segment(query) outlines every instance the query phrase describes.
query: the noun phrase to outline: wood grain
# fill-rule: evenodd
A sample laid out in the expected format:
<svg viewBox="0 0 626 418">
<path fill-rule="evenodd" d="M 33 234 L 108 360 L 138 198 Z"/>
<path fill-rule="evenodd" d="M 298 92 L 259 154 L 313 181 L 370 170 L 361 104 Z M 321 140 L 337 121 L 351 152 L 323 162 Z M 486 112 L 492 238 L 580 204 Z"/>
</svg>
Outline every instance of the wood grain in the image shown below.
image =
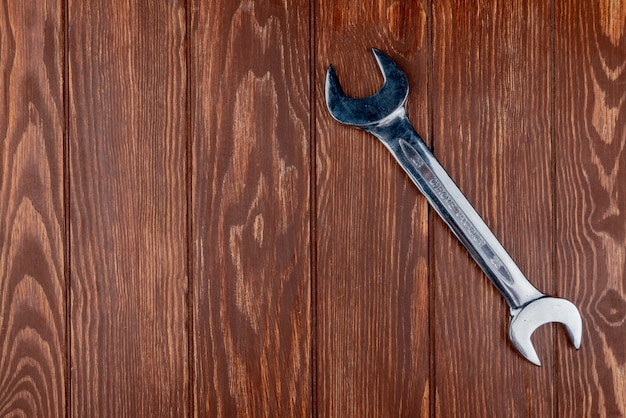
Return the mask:
<svg viewBox="0 0 626 418">
<path fill-rule="evenodd" d="M 408 73 L 411 89 L 408 104 L 409 117 L 424 138 L 428 139 L 428 95 L 427 91 L 429 46 L 427 26 L 428 7 L 425 2 L 375 2 L 368 8 L 359 1 L 336 1 L 332 2 L 316 2 L 316 59 L 315 63 L 317 159 L 317 210 L 316 345 L 317 371 L 316 396 L 319 415 L 331 417 L 392 416 L 428 416 L 430 407 L 429 376 L 429 337 L 428 211 L 426 202 L 382 144 L 369 134 L 339 124 L 332 120 L 324 104 L 324 78 L 328 65 L 333 64 L 348 96 L 363 97 L 376 92 L 382 83 L 382 77 L 369 48 L 375 47 L 389 54 Z"/>
<path fill-rule="evenodd" d="M 77 1 L 69 0 L 68 11 L 70 124 L 71 264 L 72 273 L 71 328 L 71 414 L 76 417 L 186 416 L 189 412 L 187 303 L 186 195 L 186 15 L 183 6 L 175 2 Z"/>
<path fill-rule="evenodd" d="M 259 2 L 193 1 L 190 58 L 191 80 L 191 122 L 193 141 L 192 191 L 193 195 L 193 263 L 194 413 L 200 416 L 306 416 L 311 414 L 311 326 L 310 179 L 309 4 L 305 1 L 274 2 L 270 5 Z"/>
<path fill-rule="evenodd" d="M 625 0 L 474 2 L 461 0 L 423 1 L 233 1 L 0 0 L 0 416 L 150 417 L 157 416 L 444 416 L 626 417 L 626 193 L 626 4 Z M 333 64 L 348 95 L 364 97 L 376 91 L 383 83 L 369 48 L 379 48 L 396 60 L 409 77 L 408 113 L 413 124 L 525 273 L 540 290 L 570 299 L 582 310 L 584 329 L 582 348 L 576 353 L 560 326 L 543 326 L 532 337 L 544 367 L 529 365 L 508 342 L 508 309 L 503 299 L 435 214 L 385 148 L 373 136 L 335 123 L 324 106 L 324 77 L 328 64 Z"/>
<path fill-rule="evenodd" d="M 595 416 L 626 417 L 626 251 L 626 150 L 626 1 L 595 1 L 587 4 L 556 2 L 555 19 L 555 102 L 557 189 L 557 281 L 559 293 L 574 300 L 582 310 L 584 329 L 582 347 L 579 353 L 559 340 L 559 356 L 565 360 L 558 376 L 559 393 L 558 416 Z"/>
<path fill-rule="evenodd" d="M 433 146 L 441 162 L 532 283 L 547 293 L 553 293 L 552 203 L 551 134 L 551 10 L 548 2 L 481 2 L 445 1 L 433 3 Z M 436 416 L 551 416 L 554 407 L 553 372 L 554 341 L 548 325 L 535 332 L 533 341 L 544 366 L 539 369 L 523 359 L 508 342 L 509 310 L 503 299 L 440 220 L 436 218 L 431 231 L 434 242 L 433 268 L 436 288 L 433 327 L 436 398 Z"/>
<path fill-rule="evenodd" d="M 63 104 L 61 2 L 54 1 L 43 4 L 37 1 L 9 2 L 0 2 L 0 289 L 0 416 L 63 416 L 65 408 L 66 360 L 64 227 L 63 150 L 64 109 Z"/>
</svg>

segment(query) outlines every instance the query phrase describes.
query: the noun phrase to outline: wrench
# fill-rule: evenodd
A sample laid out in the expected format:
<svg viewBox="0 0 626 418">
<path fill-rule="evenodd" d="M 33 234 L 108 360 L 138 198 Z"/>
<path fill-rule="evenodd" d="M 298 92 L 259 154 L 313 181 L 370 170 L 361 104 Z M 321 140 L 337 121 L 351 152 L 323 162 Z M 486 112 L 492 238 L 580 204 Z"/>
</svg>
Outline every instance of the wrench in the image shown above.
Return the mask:
<svg viewBox="0 0 626 418">
<path fill-rule="evenodd" d="M 452 231 L 504 298 L 510 309 L 511 320 L 509 328 L 509 338 L 521 355 L 537 366 L 542 365 L 530 339 L 533 332 L 542 325 L 551 322 L 557 322 L 564 325 L 575 348 L 579 350 L 582 334 L 582 321 L 580 313 L 574 304 L 565 299 L 547 296 L 535 288 L 526 278 L 507 252 L 455 184 L 413 128 L 407 117 L 404 105 L 408 96 L 408 78 L 393 60 L 377 49 L 372 49 L 384 79 L 383 86 L 377 93 L 367 98 L 357 99 L 346 97 L 333 67 L 329 66 L 326 77 L 325 95 L 327 108 L 334 119 L 341 123 L 359 128 L 374 135 L 385 145 L 435 210 Z"/>
</svg>

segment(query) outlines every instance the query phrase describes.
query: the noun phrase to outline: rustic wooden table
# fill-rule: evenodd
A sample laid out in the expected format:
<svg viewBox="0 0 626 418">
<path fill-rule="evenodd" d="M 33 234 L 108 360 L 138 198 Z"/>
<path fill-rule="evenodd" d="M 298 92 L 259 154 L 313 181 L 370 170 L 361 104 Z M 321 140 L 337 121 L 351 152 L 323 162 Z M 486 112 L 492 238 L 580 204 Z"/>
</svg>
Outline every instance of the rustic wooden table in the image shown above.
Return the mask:
<svg viewBox="0 0 626 418">
<path fill-rule="evenodd" d="M 27 0 L 1 2 L 0 6 L 0 416 L 147 417 L 163 416 L 504 417 L 626 417 L 626 2 L 622 0 L 570 1 L 374 1 L 216 1 Z M 408 114 L 415 127 L 533 283 L 546 292 L 573 300 L 581 310 L 585 327 L 581 351 L 574 351 L 561 327 L 545 325 L 533 337 L 544 367 L 536 368 L 518 355 L 507 340 L 508 312 L 504 301 L 433 212 L 383 146 L 368 134 L 334 123 L 325 109 L 323 89 L 326 67 L 333 63 L 348 94 L 362 97 L 376 91 L 382 82 L 369 48 L 379 48 L 396 60 L 409 76 Z"/>
</svg>

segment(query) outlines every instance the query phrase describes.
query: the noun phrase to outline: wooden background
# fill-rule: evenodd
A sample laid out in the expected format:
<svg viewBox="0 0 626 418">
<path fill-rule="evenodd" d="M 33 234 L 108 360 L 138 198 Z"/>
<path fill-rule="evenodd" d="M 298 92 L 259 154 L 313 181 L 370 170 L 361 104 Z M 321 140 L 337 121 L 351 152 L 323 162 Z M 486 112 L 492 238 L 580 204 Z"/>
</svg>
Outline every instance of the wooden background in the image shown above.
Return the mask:
<svg viewBox="0 0 626 418">
<path fill-rule="evenodd" d="M 0 9 L 0 416 L 147 417 L 163 416 L 484 417 L 626 417 L 626 1 L 542 1 L 248 1 L 1 0 Z M 544 365 L 539 369 L 521 358 L 507 340 L 508 314 L 505 303 L 379 142 L 369 135 L 333 122 L 324 107 L 323 82 L 327 64 L 333 63 L 348 94 L 362 97 L 377 91 L 382 81 L 369 48 L 385 50 L 408 73 L 411 89 L 407 106 L 411 121 L 532 282 L 543 291 L 573 300 L 581 310 L 585 327 L 581 351 L 575 352 L 562 328 L 552 324 L 538 329 L 533 340 Z"/>
</svg>

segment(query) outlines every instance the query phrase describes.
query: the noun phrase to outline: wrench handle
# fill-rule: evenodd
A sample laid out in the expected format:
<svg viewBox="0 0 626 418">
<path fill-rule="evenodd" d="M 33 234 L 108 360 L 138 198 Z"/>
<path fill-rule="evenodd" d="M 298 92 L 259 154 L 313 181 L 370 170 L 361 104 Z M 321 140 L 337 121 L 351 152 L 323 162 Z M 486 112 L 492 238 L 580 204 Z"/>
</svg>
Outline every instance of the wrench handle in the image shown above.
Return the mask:
<svg viewBox="0 0 626 418">
<path fill-rule="evenodd" d="M 500 292 L 513 312 L 531 302 L 543 296 L 526 278 L 504 248 L 443 168 L 430 150 L 412 127 L 403 109 L 383 124 L 364 128 L 382 141 L 438 214 L 448 226 L 494 285 Z"/>
</svg>

